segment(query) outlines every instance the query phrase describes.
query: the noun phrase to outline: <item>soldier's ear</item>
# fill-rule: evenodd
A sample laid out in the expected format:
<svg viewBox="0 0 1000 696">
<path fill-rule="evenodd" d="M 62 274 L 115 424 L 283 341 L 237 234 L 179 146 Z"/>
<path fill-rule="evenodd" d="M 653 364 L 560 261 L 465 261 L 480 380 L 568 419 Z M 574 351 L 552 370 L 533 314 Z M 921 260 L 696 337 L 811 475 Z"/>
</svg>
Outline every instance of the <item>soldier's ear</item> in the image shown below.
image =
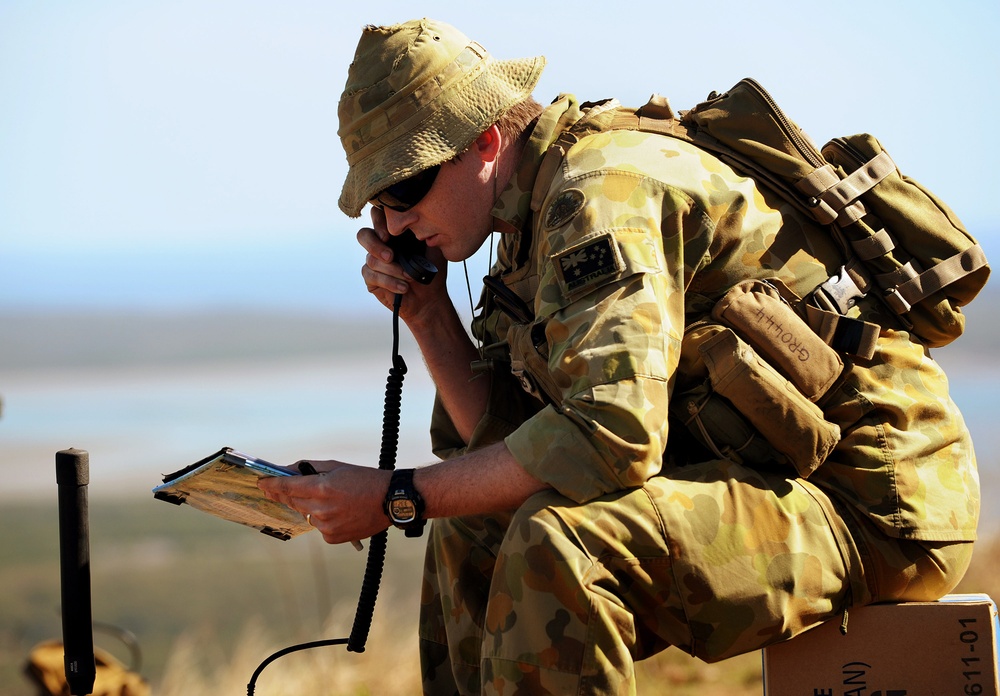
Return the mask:
<svg viewBox="0 0 1000 696">
<path fill-rule="evenodd" d="M 503 137 L 497 125 L 493 124 L 477 138 L 469 149 L 473 151 L 480 157 L 483 162 L 491 162 L 495 160 L 499 154 L 503 141 Z"/>
</svg>

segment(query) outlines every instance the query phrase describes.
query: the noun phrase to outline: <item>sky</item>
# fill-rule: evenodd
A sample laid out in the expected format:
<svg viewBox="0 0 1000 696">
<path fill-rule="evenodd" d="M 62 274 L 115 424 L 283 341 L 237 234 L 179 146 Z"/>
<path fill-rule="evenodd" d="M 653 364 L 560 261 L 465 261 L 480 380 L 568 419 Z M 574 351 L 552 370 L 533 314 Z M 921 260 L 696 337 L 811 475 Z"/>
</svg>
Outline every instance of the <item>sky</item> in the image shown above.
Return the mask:
<svg viewBox="0 0 1000 696">
<path fill-rule="evenodd" d="M 682 110 L 750 75 L 760 82 L 816 141 L 863 131 L 876 134 L 902 169 L 946 200 L 989 250 L 1000 245 L 1000 218 L 988 185 L 1000 160 L 995 127 L 998 102 L 1000 3 L 990 0 L 783 3 L 722 0 L 702 3 L 632 2 L 627 12 L 605 2 L 551 3 L 517 0 L 498 5 L 454 1 L 347 3 L 325 0 L 148 0 L 144 2 L 0 0 L 0 309 L 98 307 L 201 308 L 217 306 L 297 306 L 337 311 L 365 307 L 359 272 L 364 257 L 353 236 L 360 223 L 341 214 L 336 203 L 347 166 L 336 134 L 338 98 L 362 27 L 427 16 L 453 23 L 501 59 L 543 54 L 549 61 L 535 94 L 544 103 L 564 91 L 590 100 L 613 96 L 637 106 L 657 91 Z M 470 275 L 481 277 L 488 262 L 478 260 Z"/>
</svg>

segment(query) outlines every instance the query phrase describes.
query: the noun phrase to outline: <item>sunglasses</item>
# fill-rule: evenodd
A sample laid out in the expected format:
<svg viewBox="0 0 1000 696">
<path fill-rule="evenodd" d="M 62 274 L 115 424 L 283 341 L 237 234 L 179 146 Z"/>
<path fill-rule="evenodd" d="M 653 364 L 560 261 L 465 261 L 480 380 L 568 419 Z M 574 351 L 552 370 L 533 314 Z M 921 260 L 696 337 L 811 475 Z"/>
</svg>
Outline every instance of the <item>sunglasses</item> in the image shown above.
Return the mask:
<svg viewBox="0 0 1000 696">
<path fill-rule="evenodd" d="M 399 212 L 404 212 L 418 204 L 431 188 L 440 169 L 440 165 L 435 165 L 399 182 L 391 185 L 377 194 L 369 201 L 373 206 L 387 208 Z"/>
</svg>

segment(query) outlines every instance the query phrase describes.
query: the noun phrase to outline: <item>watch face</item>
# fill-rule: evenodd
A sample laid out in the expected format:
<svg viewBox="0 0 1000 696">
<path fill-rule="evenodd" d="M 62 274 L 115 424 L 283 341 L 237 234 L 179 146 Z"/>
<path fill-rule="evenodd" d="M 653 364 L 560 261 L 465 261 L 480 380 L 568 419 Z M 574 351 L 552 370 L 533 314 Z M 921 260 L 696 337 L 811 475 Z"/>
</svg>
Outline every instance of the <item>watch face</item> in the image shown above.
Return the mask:
<svg viewBox="0 0 1000 696">
<path fill-rule="evenodd" d="M 403 498 L 390 501 L 389 508 L 390 517 L 394 522 L 401 523 L 406 523 L 412 521 L 416 516 L 416 509 L 413 501 Z"/>
</svg>

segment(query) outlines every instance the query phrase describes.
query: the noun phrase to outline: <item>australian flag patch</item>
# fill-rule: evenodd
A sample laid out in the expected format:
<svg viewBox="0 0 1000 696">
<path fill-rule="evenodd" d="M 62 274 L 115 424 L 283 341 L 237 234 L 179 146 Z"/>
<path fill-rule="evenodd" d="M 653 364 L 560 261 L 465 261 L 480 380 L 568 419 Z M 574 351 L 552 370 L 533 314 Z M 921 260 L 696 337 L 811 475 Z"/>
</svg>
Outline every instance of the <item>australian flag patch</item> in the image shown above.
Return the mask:
<svg viewBox="0 0 1000 696">
<path fill-rule="evenodd" d="M 605 281 L 619 276 L 624 268 L 617 244 L 611 233 L 606 233 L 596 238 L 589 239 L 552 256 L 555 272 L 566 294 L 569 295 L 587 287 L 598 285 Z"/>
</svg>

